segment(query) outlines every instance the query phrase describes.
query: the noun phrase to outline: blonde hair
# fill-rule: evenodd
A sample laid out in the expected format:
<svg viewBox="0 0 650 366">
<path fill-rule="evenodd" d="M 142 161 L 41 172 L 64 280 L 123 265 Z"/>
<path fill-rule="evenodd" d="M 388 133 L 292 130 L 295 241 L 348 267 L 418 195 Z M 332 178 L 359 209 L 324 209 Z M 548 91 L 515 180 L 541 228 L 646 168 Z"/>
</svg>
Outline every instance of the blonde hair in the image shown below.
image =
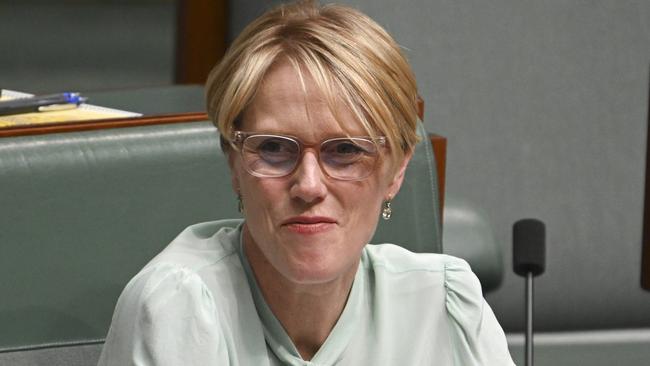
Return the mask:
<svg viewBox="0 0 650 366">
<path fill-rule="evenodd" d="M 206 84 L 206 94 L 208 114 L 221 133 L 222 147 L 226 148 L 244 110 L 252 100 L 262 80 L 272 65 L 280 60 L 288 60 L 299 71 L 306 70 L 326 97 L 331 111 L 336 116 L 336 104 L 343 101 L 363 126 L 370 136 L 385 135 L 393 157 L 397 162 L 411 151 L 418 140 L 416 132 L 417 110 L 417 88 L 414 75 L 399 46 L 384 29 L 366 15 L 350 7 L 332 4 L 321 6 L 313 1 L 302 1 L 283 5 L 267 12 L 247 26 L 233 43 L 221 62 L 211 71 Z"/>
</svg>

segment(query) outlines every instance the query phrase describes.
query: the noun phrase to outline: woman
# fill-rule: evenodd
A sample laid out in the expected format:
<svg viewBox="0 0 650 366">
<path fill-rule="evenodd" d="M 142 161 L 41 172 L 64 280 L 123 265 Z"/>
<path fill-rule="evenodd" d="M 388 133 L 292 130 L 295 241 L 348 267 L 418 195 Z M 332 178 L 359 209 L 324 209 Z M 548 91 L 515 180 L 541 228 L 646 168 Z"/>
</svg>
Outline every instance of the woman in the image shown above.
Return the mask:
<svg viewBox="0 0 650 366">
<path fill-rule="evenodd" d="M 308 1 L 272 9 L 245 29 L 206 83 L 209 114 L 221 133 L 222 147 L 230 159 L 231 181 L 245 219 L 210 222 L 190 226 L 128 284 L 119 300 L 99 365 L 512 365 L 503 332 L 481 294 L 480 285 L 464 261 L 443 255 L 411 253 L 394 245 L 366 246 L 374 232 L 380 215 L 391 218 L 390 201 L 398 192 L 416 140 L 416 84 L 410 68 L 396 43 L 378 24 L 356 10 L 340 6 L 320 7 Z"/>
</svg>

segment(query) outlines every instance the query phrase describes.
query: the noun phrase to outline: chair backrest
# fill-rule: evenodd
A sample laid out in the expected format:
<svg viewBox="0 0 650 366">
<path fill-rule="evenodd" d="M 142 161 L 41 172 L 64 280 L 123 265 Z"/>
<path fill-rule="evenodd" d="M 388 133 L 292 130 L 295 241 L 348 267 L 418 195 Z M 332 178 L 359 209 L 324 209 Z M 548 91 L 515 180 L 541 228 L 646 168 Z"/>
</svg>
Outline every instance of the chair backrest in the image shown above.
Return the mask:
<svg viewBox="0 0 650 366">
<path fill-rule="evenodd" d="M 0 138 L 0 316 L 0 351 L 100 342 L 106 334 L 117 298 L 127 281 L 186 226 L 197 222 L 239 216 L 228 176 L 227 162 L 219 147 L 217 131 L 208 121 L 28 136 Z M 380 224 L 373 242 L 390 242 L 402 244 L 415 251 L 439 252 L 441 248 L 436 172 L 429 139 L 423 137 L 406 175 L 402 190 L 395 200 L 393 219 Z"/>
</svg>

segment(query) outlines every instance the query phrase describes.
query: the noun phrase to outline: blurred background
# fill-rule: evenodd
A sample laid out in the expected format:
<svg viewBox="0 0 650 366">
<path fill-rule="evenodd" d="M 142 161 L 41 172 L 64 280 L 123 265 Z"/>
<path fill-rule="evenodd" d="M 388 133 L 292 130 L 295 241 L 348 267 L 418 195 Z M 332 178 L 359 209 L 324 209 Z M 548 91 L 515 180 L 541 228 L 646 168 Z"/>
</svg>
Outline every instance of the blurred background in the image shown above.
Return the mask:
<svg viewBox="0 0 650 366">
<path fill-rule="evenodd" d="M 33 0 L 15 1 L 1 0 L 0 7 L 0 88 L 13 89 L 35 93 L 82 90 L 99 90 L 172 84 L 174 80 L 174 64 L 176 23 L 175 2 L 170 0 L 101 1 L 97 0 L 73 1 L 39 1 Z"/>
</svg>

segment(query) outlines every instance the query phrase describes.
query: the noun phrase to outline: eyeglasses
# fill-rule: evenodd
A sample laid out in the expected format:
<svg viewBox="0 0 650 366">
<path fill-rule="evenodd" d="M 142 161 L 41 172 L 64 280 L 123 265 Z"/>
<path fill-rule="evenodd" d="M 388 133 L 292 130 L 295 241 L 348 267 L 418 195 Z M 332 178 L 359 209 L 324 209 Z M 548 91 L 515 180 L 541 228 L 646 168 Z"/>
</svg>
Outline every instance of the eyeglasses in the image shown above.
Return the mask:
<svg viewBox="0 0 650 366">
<path fill-rule="evenodd" d="M 309 145 L 303 143 L 295 137 L 279 135 L 248 133 L 240 131 L 233 131 L 233 145 L 239 149 L 245 169 L 253 176 L 273 178 L 282 177 L 292 174 L 301 161 L 305 148 L 320 147 L 316 150 L 320 167 L 329 177 L 339 180 L 361 180 L 369 176 L 375 169 L 379 160 L 381 148 L 386 146 L 386 138 L 382 136 L 376 138 L 366 137 L 345 137 L 328 139 L 317 144 Z"/>
</svg>

